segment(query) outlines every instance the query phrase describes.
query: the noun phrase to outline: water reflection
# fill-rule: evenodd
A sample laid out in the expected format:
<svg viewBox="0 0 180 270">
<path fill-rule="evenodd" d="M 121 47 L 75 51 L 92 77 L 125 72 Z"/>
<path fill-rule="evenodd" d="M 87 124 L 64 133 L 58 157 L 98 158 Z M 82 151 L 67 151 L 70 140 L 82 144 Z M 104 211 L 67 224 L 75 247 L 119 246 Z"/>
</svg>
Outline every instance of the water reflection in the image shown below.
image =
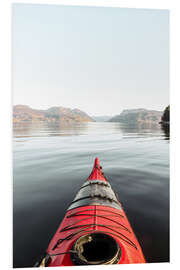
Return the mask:
<svg viewBox="0 0 180 270">
<path fill-rule="evenodd" d="M 62 136 L 79 135 L 84 133 L 87 128 L 87 123 L 76 123 L 72 124 L 66 123 L 68 124 L 56 123 L 41 122 L 39 123 L 31 123 L 25 122 L 23 123 L 18 123 L 14 124 L 13 129 L 13 133 L 14 137 L 32 137 L 51 136 Z"/>
<path fill-rule="evenodd" d="M 166 125 L 161 125 L 161 129 L 162 129 L 165 135 L 165 139 L 168 140 L 170 139 L 170 125 L 168 124 Z"/>
<path fill-rule="evenodd" d="M 159 136 L 167 140 L 169 139 L 169 126 L 163 126 L 159 124 L 153 124 L 149 123 L 149 124 L 140 123 L 131 125 L 123 123 L 98 122 L 72 123 L 63 124 L 61 123 L 48 123 L 44 122 L 38 123 L 31 123 L 26 122 L 22 123 L 17 123 L 13 125 L 13 134 L 15 138 L 30 137 L 35 137 L 64 136 L 87 135 L 94 134 L 92 135 L 107 134 L 121 134 L 125 138 L 136 137 L 150 137 Z"/>
<path fill-rule="evenodd" d="M 122 133 L 124 137 L 129 137 L 127 138 L 134 137 L 132 138 L 138 137 L 136 138 L 160 137 L 166 139 L 166 138 L 162 132 L 161 125 L 157 123 L 138 123 L 130 124 L 120 123 L 116 123 L 118 124 L 114 127 L 117 129 L 121 130 Z"/>
</svg>

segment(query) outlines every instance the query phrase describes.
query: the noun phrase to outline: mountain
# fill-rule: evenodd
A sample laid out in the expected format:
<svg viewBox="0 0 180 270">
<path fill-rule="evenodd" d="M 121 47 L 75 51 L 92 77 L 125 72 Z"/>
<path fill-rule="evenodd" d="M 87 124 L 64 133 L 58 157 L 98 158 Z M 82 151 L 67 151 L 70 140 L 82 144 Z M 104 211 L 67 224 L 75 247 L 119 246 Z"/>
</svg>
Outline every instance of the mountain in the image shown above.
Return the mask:
<svg viewBox="0 0 180 270">
<path fill-rule="evenodd" d="M 41 110 L 33 109 L 28 106 L 24 105 L 15 105 L 13 108 L 13 123 L 30 122 L 56 122 L 65 123 L 86 122 L 92 122 L 94 121 L 89 115 L 82 111 L 78 109 L 73 109 L 61 107 L 52 107 L 46 110 Z"/>
<path fill-rule="evenodd" d="M 106 116 L 92 116 L 93 119 L 97 122 L 105 122 L 111 119 L 112 117 L 113 116 L 108 116 L 104 115 Z"/>
<path fill-rule="evenodd" d="M 145 123 L 149 124 L 150 123 L 159 123 L 159 122 L 161 119 L 163 112 L 154 110 L 140 109 L 132 109 L 128 110 L 123 110 L 123 112 L 119 115 L 115 116 L 108 121 L 111 122 L 121 122 L 129 124 Z"/>
</svg>

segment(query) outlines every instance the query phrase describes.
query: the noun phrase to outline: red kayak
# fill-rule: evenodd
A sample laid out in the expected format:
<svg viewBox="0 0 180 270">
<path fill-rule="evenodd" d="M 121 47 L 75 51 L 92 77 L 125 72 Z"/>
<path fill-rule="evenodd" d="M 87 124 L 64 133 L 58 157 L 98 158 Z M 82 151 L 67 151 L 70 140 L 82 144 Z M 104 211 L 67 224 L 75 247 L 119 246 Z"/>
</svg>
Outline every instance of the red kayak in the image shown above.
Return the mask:
<svg viewBox="0 0 180 270">
<path fill-rule="evenodd" d="M 63 220 L 51 241 L 42 259 L 35 266 L 63 266 L 86 265 L 117 264 L 145 263 L 145 261 L 141 248 L 131 227 L 124 211 L 117 197 L 103 173 L 98 158 L 96 158 L 92 172 L 86 181 L 81 187 L 75 198 L 70 205 Z"/>
</svg>

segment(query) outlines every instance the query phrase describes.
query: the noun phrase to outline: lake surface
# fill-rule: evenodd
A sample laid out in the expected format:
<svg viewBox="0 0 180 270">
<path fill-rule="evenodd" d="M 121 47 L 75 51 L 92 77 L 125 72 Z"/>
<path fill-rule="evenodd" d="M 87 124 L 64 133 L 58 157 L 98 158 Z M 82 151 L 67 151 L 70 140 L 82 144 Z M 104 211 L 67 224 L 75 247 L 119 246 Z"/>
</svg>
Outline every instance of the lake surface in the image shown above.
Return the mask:
<svg viewBox="0 0 180 270">
<path fill-rule="evenodd" d="M 169 262 L 169 134 L 167 130 L 163 130 L 160 125 L 150 126 L 128 126 L 120 123 L 97 122 L 77 124 L 72 126 L 61 126 L 54 124 L 33 124 L 27 123 L 14 125 L 13 152 L 13 160 L 14 164 L 13 175 L 13 267 L 32 267 L 46 249 L 51 239 L 65 215 L 65 211 L 79 189 L 91 172 L 95 156 L 99 157 L 104 172 L 112 187 L 117 193 L 124 209 L 143 250 L 147 262 Z"/>
</svg>

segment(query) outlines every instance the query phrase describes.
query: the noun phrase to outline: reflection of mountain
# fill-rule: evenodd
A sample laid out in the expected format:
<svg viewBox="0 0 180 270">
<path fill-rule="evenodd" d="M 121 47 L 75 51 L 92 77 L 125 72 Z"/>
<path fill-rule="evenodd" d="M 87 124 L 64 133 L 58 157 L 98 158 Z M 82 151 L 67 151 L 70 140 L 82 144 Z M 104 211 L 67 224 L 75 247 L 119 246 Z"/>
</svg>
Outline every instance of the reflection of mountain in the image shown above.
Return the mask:
<svg viewBox="0 0 180 270">
<path fill-rule="evenodd" d="M 88 122 L 84 122 L 78 123 L 79 122 L 74 123 L 48 122 L 17 122 L 19 123 L 14 123 L 13 128 L 13 136 L 16 137 L 32 137 L 53 136 L 63 136 L 76 135 L 80 135 L 87 131 L 88 126 Z"/>
<path fill-rule="evenodd" d="M 149 137 L 153 136 L 153 137 L 157 135 L 158 136 L 162 136 L 163 134 L 163 138 L 166 140 L 170 140 L 169 125 L 161 125 L 158 123 L 140 123 L 128 124 L 119 122 L 116 122 L 114 128 L 119 130 L 121 131 L 123 136 L 131 136 L 132 133 L 133 137 L 135 136 L 135 135 L 144 137 L 145 136 Z M 163 129 L 163 133 L 162 135 L 162 131 Z"/>
<path fill-rule="evenodd" d="M 122 135 L 124 139 L 125 138 L 146 137 L 163 136 L 164 139 L 169 139 L 168 135 L 168 131 L 163 129 L 164 132 L 162 133 L 161 125 L 157 124 L 138 124 L 130 125 L 123 123 L 103 122 L 105 123 L 95 122 L 83 122 L 79 123 L 63 124 L 59 122 L 54 123 L 48 122 L 21 122 L 13 124 L 13 137 L 16 138 L 41 137 L 52 137 L 82 135 L 88 135 L 90 140 L 95 138 L 94 136 L 90 136 L 95 134 L 101 136 L 101 140 L 105 140 L 106 142 L 107 135 L 113 136 L 113 140 L 115 139 L 114 135 L 116 134 L 116 138 L 119 139 Z"/>
<path fill-rule="evenodd" d="M 132 124 L 120 123 L 119 121 L 119 126 L 115 126 L 118 128 L 124 133 L 122 134 L 133 133 L 139 133 L 137 134 L 145 133 L 143 134 L 148 133 L 157 133 L 161 130 L 161 126 L 157 123 L 136 123 Z"/>
<path fill-rule="evenodd" d="M 168 125 L 161 125 L 162 130 L 164 131 L 165 137 L 168 141 L 170 138 L 170 126 Z"/>
<path fill-rule="evenodd" d="M 108 116 L 104 115 L 106 116 L 102 115 L 104 116 L 92 116 L 93 119 L 97 122 L 105 122 L 111 119 L 112 117 L 113 116 Z"/>
<path fill-rule="evenodd" d="M 160 119 L 161 119 L 162 113 L 161 111 L 150 110 L 144 109 L 133 109 L 129 110 L 123 110 L 123 112 L 119 115 L 115 116 L 108 121 L 111 122 L 120 122 L 130 124 L 136 124 L 134 123 L 143 124 L 148 124 L 159 123 Z"/>
<path fill-rule="evenodd" d="M 39 110 L 33 109 L 28 106 L 22 105 L 17 105 L 13 107 L 13 122 L 15 123 L 28 122 L 41 122 L 60 123 L 65 124 L 65 123 L 84 122 L 93 122 L 94 120 L 88 115 L 84 112 L 79 110 L 80 109 L 72 109 L 61 107 L 53 107 L 46 110 Z"/>
</svg>

